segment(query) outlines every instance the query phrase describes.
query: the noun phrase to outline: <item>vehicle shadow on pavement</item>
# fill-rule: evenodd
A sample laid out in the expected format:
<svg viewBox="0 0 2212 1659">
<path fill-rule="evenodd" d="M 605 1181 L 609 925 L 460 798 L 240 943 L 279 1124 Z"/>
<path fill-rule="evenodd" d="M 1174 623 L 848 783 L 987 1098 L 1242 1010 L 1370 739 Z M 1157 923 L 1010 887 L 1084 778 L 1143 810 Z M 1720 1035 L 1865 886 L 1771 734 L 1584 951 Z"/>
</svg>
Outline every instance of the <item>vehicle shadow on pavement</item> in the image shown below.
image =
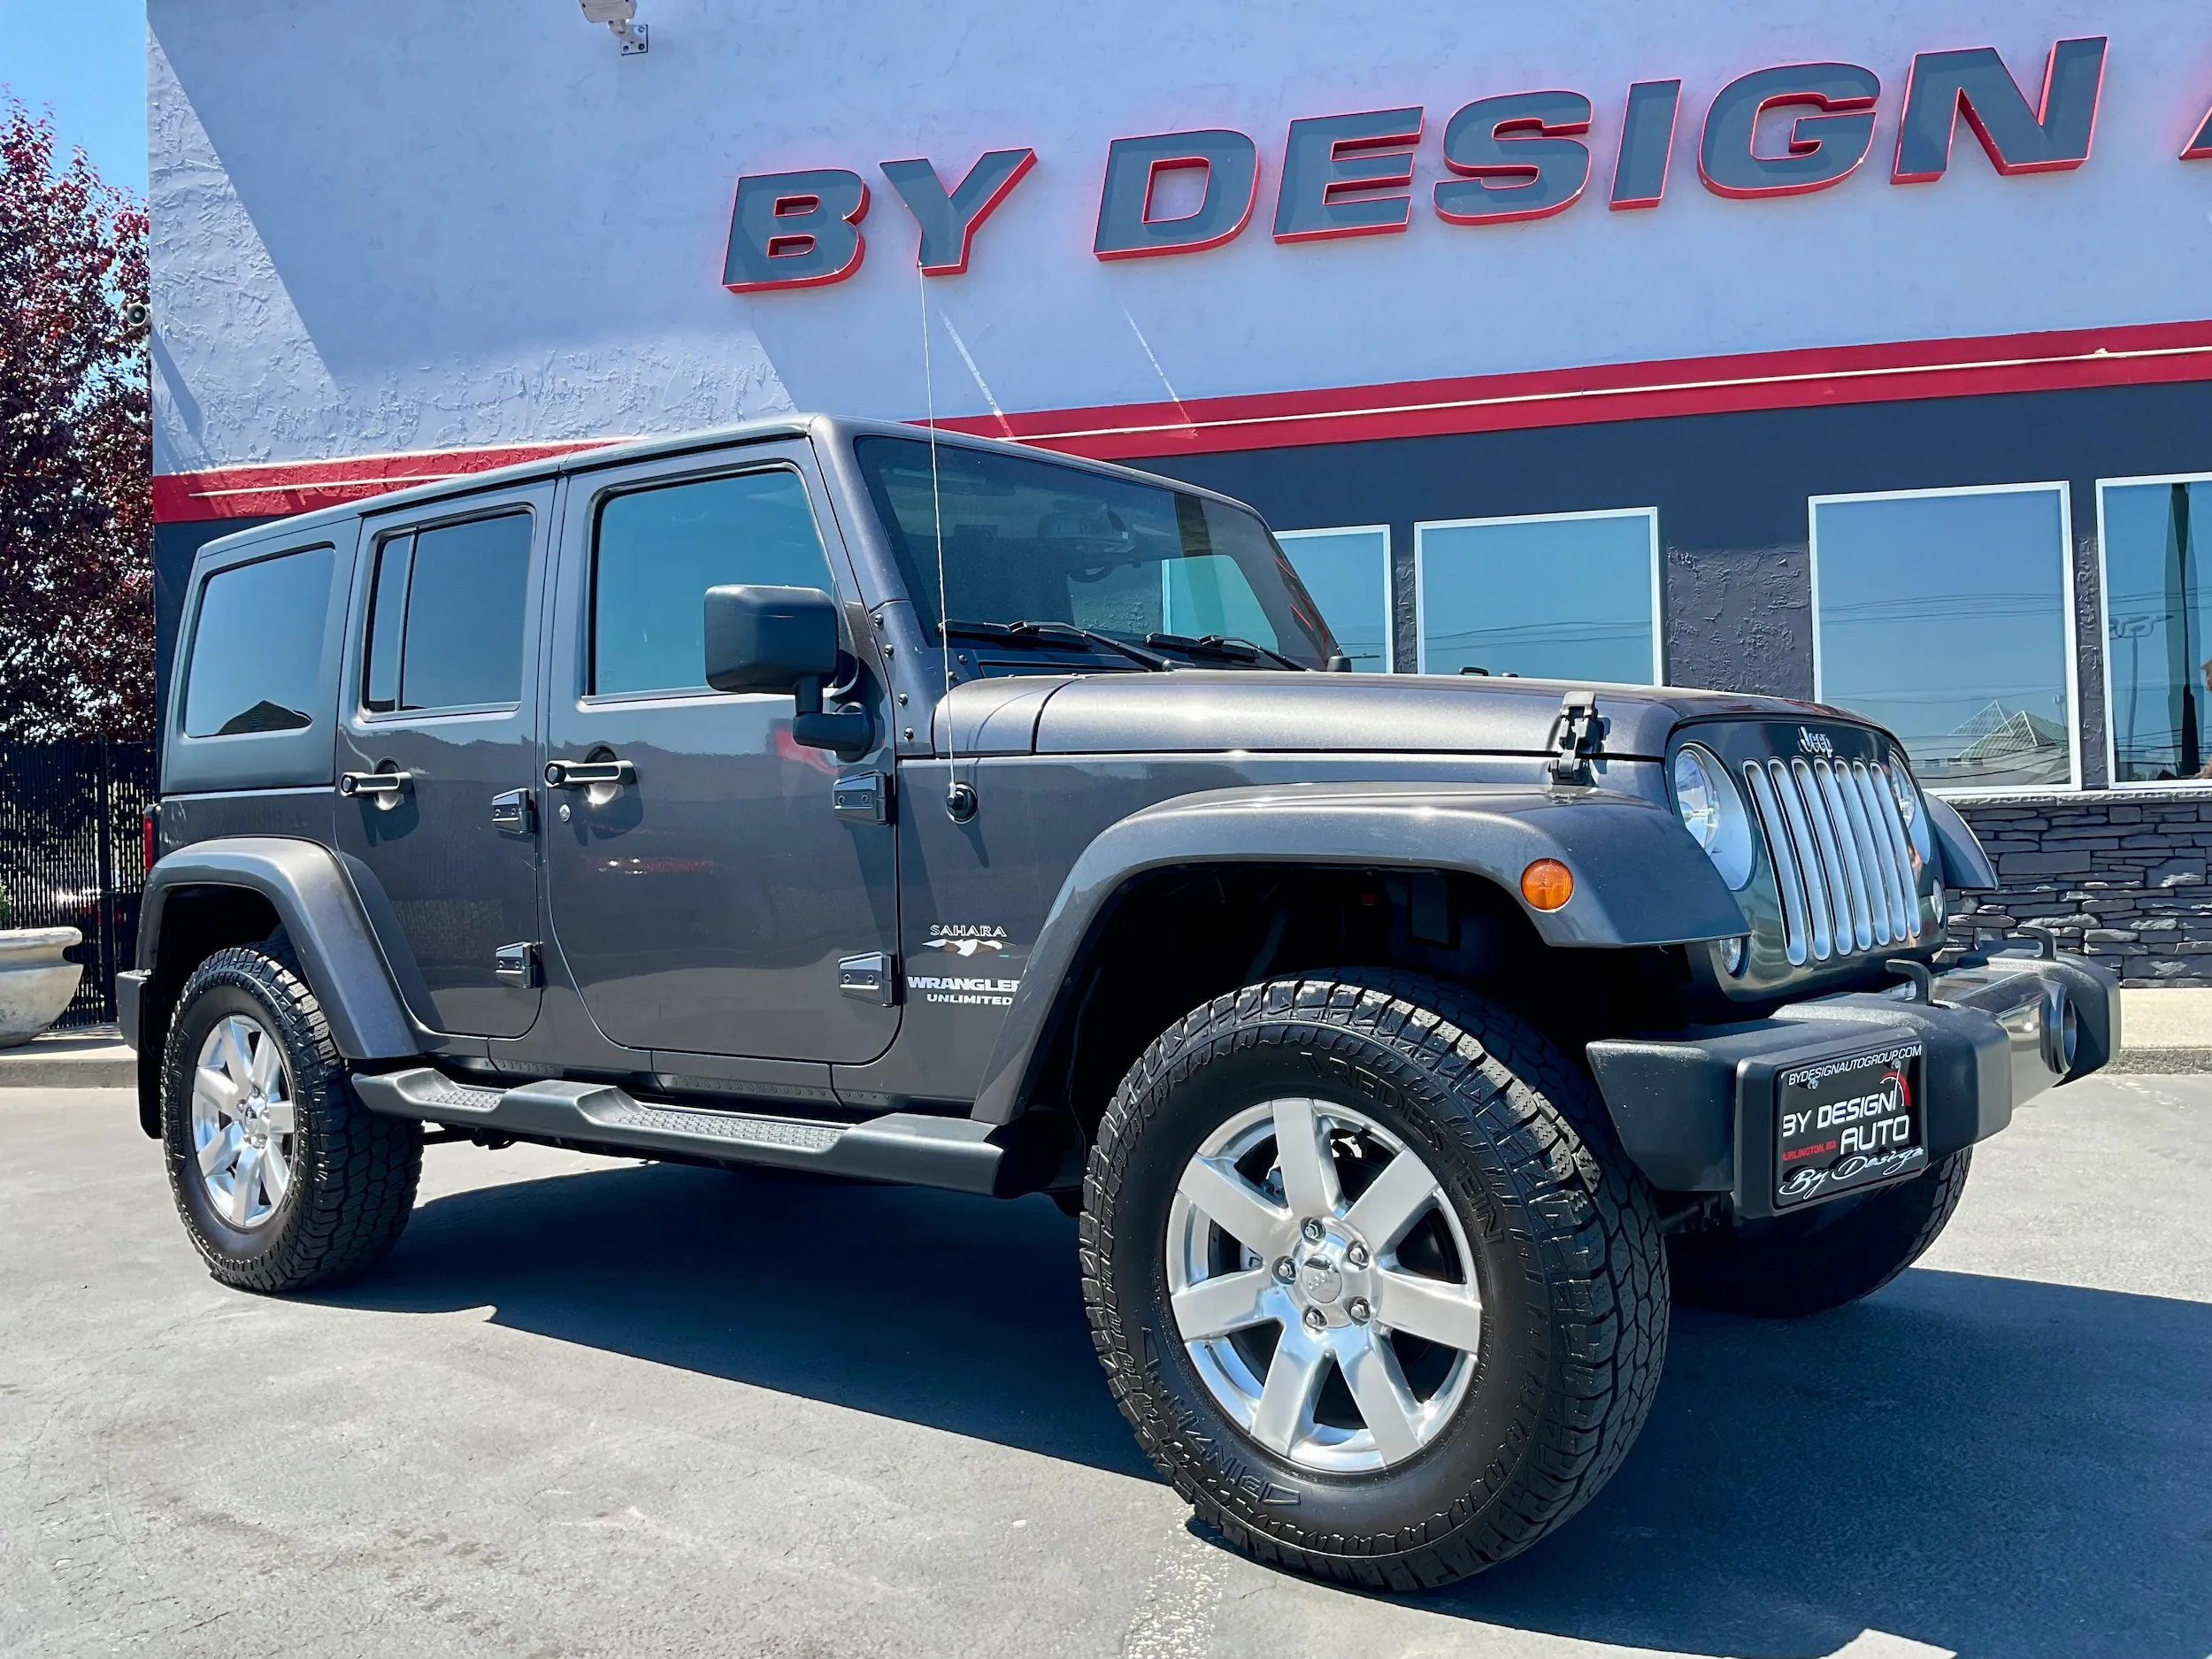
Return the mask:
<svg viewBox="0 0 2212 1659">
<path fill-rule="evenodd" d="M 1811 1320 L 1771 1324 L 1678 1309 L 1665 1379 L 1645 1434 L 1613 1483 L 1547 1545 L 1422 1605 L 1510 1626 L 1694 1655 L 1829 1655 L 1870 1629 L 1978 1659 L 2108 1655 L 2132 1659 L 2200 1659 L 2212 1649 L 2212 1304 L 1916 1269 L 1868 1302 Z"/>
<path fill-rule="evenodd" d="M 1471 1582 L 1408 1602 L 1431 1613 L 1672 1654 L 1827 1656 L 1868 1629 L 1990 1659 L 2110 1654 L 2133 1659 L 2203 1659 L 2212 1649 L 2212 1304 L 1916 1269 L 1870 1302 L 1813 1320 L 1768 1324 L 1678 1309 L 1665 1380 L 1643 1438 L 1613 1483 L 1548 1543 Z M 1148 1479 L 1093 1359 L 1074 1266 L 1074 1225 L 1039 1197 L 1011 1202 L 772 1174 L 628 1165 L 465 1191 L 424 1203 L 388 1266 L 327 1300 L 345 1306 L 426 1312 L 489 1305 L 498 1324 Z"/>
<path fill-rule="evenodd" d="M 325 1299 L 339 1305 L 416 1312 L 490 1305 L 497 1324 L 1141 1477 L 1153 1474 L 1110 1397 L 1089 1341 L 1075 1264 L 1076 1225 L 1041 1197 L 1009 1202 L 788 1174 L 623 1164 L 588 1172 L 478 1188 L 425 1202 L 386 1266 Z"/>
</svg>

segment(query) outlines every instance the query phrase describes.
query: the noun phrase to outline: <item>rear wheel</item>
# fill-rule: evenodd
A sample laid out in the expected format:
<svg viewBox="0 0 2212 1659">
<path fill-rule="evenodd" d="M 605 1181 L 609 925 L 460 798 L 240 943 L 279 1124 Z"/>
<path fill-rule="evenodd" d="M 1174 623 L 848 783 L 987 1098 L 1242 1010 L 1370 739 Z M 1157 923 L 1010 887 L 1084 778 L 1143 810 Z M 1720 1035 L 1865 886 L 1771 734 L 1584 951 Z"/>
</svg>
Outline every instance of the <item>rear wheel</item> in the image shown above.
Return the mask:
<svg viewBox="0 0 2212 1659">
<path fill-rule="evenodd" d="M 173 1192 L 189 1235 L 215 1277 L 230 1286 L 265 1292 L 293 1291 L 357 1273 L 380 1259 L 397 1239 L 411 1212 L 420 1166 L 420 1128 L 414 1122 L 371 1114 L 354 1096 L 317 1000 L 292 964 L 266 949 L 248 947 L 222 950 L 198 966 L 183 988 L 165 1055 L 161 1093 L 163 1136 Z"/>
<path fill-rule="evenodd" d="M 1617 1469 L 1647 1411 L 1663 1357 L 1667 1302 L 1664 1258 L 1647 1191 L 1622 1156 L 1589 1083 L 1551 1044 L 1511 1014 L 1432 979 L 1349 970 L 1330 977 L 1256 986 L 1197 1010 L 1156 1041 L 1123 1082 L 1101 1125 L 1086 1185 L 1082 1264 L 1095 1343 L 1121 1406 L 1150 1458 L 1228 1540 L 1263 1560 L 1352 1584 L 1404 1589 L 1449 1582 L 1517 1553 L 1576 1510 Z"/>
<path fill-rule="evenodd" d="M 1794 1317 L 1827 1311 L 1869 1295 L 1894 1279 L 1933 1244 L 1955 1210 L 1970 1168 L 1970 1149 L 1961 1149 L 1913 1180 L 1776 1218 L 1673 1237 L 1668 1245 L 1675 1294 L 1692 1305 L 1758 1317 Z"/>
</svg>

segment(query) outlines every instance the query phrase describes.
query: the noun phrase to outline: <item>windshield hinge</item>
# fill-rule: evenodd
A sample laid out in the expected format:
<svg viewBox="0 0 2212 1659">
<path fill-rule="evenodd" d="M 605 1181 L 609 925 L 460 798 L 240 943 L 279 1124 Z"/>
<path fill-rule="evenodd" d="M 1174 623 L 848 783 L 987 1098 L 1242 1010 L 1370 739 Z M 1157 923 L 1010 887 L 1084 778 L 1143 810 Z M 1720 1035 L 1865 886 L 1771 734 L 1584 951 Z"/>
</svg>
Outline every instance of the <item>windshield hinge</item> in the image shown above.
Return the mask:
<svg viewBox="0 0 2212 1659">
<path fill-rule="evenodd" d="M 1569 693 L 1564 696 L 1550 737 L 1551 755 L 1546 764 L 1546 772 L 1552 784 L 1591 785 L 1595 781 L 1592 762 L 1606 757 L 1602 743 L 1610 722 L 1598 714 L 1594 692 L 1584 690 Z"/>
</svg>

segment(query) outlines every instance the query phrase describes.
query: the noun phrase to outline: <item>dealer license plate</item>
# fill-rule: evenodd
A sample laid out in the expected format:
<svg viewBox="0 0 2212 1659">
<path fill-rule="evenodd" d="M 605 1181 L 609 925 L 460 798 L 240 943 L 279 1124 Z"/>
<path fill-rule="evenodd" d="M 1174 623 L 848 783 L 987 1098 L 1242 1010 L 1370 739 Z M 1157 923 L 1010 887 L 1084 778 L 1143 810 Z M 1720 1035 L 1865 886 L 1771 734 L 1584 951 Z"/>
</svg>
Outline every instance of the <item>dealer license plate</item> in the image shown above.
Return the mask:
<svg viewBox="0 0 2212 1659">
<path fill-rule="evenodd" d="M 1921 1095 L 1925 1045 L 1914 1041 L 1790 1070 L 1778 1079 L 1775 1194 L 1778 1208 L 1786 1209 L 1833 1197 L 1925 1170 L 1927 1161 Z"/>
</svg>

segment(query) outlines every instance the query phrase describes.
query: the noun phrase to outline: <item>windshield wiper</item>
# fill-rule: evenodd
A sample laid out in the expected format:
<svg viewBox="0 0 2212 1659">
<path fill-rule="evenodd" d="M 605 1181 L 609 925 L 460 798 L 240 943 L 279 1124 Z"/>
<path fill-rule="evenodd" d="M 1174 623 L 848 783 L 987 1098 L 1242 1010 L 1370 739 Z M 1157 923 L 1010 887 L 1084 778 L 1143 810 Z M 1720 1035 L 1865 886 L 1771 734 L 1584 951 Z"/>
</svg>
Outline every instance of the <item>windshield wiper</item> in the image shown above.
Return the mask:
<svg viewBox="0 0 2212 1659">
<path fill-rule="evenodd" d="M 1168 657 L 1103 633 L 1067 623 L 1020 620 L 1006 623 L 956 619 L 948 619 L 941 624 L 941 638 L 964 637 L 986 640 L 1026 648 L 1086 645 L 1116 653 L 1155 672 L 1171 672 L 1176 665 Z"/>
<path fill-rule="evenodd" d="M 1280 652 L 1242 637 L 1211 634 L 1196 638 L 1165 633 L 1149 633 L 1143 639 L 1147 646 L 1216 660 L 1248 664 L 1266 660 L 1295 672 L 1309 672 L 1307 665 Z"/>
</svg>

